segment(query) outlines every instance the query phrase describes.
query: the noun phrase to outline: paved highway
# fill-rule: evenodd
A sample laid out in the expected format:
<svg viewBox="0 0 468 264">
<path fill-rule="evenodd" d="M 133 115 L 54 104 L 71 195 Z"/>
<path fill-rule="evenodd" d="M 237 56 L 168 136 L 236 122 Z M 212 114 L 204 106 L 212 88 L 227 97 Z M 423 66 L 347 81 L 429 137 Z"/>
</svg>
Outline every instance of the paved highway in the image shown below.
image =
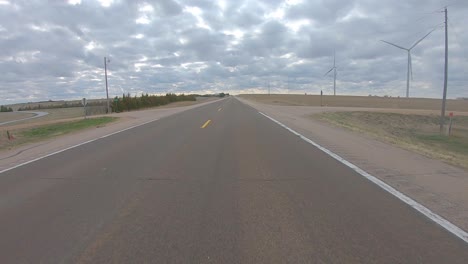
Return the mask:
<svg viewBox="0 0 468 264">
<path fill-rule="evenodd" d="M 65 151 L 0 174 L 0 263 L 273 263 L 468 263 L 468 245 L 427 218 L 342 164 L 234 98 L 224 100 L 190 110 Z"/>
</svg>

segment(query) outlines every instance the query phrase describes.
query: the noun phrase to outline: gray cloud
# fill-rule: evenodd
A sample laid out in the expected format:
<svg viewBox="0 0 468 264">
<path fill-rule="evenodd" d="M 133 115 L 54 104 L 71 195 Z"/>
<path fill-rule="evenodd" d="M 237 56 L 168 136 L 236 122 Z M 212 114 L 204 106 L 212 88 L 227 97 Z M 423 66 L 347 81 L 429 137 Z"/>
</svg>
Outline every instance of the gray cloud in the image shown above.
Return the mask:
<svg viewBox="0 0 468 264">
<path fill-rule="evenodd" d="M 335 50 L 338 68 L 338 94 L 370 94 L 404 96 L 406 81 L 406 52 L 379 41 L 383 39 L 404 46 L 409 46 L 436 26 L 435 31 L 412 51 L 414 79 L 410 95 L 424 97 L 440 97 L 443 80 L 443 60 L 444 40 L 442 6 L 449 4 L 449 97 L 467 97 L 468 56 L 464 50 L 468 43 L 466 32 L 468 1 L 416 0 L 412 1 L 368 0 L 299 1 L 235 1 L 183 0 L 135 1 L 113 0 L 108 7 L 96 0 L 84 0 L 76 4 L 69 4 L 66 0 L 46 1 L 7 0 L 0 4 L 0 89 L 0 104 L 47 99 L 98 98 L 104 97 L 103 56 L 110 57 L 109 72 L 110 93 L 115 96 L 124 93 L 207 92 L 265 92 L 268 81 L 274 92 L 298 92 L 317 93 L 322 89 L 327 93 L 331 93 L 332 77 L 323 75 L 332 65 Z"/>
</svg>

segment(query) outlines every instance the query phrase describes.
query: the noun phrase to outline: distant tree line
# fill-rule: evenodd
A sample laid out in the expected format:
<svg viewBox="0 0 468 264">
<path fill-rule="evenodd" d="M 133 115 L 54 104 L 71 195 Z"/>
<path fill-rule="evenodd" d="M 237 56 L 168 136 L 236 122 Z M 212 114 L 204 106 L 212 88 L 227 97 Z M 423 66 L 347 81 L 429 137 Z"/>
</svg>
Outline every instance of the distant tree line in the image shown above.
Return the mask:
<svg viewBox="0 0 468 264">
<path fill-rule="evenodd" d="M 195 94 L 195 96 L 200 97 L 222 97 L 229 96 L 229 93 L 222 93 L 224 92 L 217 94 L 205 94 L 201 95 Z"/>
<path fill-rule="evenodd" d="M 7 107 L 2 105 L 0 107 L 0 112 L 13 112 L 13 109 L 11 107 Z"/>
<path fill-rule="evenodd" d="M 61 104 L 49 104 L 45 103 L 44 105 L 39 104 L 34 106 L 29 105 L 25 106 L 19 108 L 18 111 L 28 111 L 44 109 L 48 109 L 67 108 L 78 107 L 82 107 L 82 106 L 81 102 L 65 102 Z M 102 101 L 90 102 L 88 100 L 87 106 L 102 106 L 106 105 L 106 101 Z"/>
<path fill-rule="evenodd" d="M 196 101 L 196 95 L 184 95 L 186 94 L 177 95 L 172 93 L 168 93 L 168 94 L 161 96 L 144 94 L 139 97 L 135 96 L 132 98 L 130 94 L 124 95 L 123 93 L 122 97 L 115 97 L 113 101 L 111 106 L 113 112 L 121 112 L 134 110 L 152 107 L 164 105 L 174 102 L 183 101 Z"/>
</svg>

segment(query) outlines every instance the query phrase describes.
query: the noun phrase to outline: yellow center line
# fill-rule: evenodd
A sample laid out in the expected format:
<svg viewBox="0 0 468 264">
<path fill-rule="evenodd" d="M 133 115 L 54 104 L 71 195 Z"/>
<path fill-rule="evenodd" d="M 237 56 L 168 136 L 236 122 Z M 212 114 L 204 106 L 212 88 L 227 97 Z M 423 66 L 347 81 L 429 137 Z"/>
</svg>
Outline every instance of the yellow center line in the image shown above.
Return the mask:
<svg viewBox="0 0 468 264">
<path fill-rule="evenodd" d="M 222 109 L 223 108 L 219 108 L 218 111 L 221 111 Z"/>
<path fill-rule="evenodd" d="M 208 126 L 211 121 L 212 120 L 207 120 L 204 124 L 204 125 L 200 127 L 203 128 L 204 128 Z"/>
</svg>

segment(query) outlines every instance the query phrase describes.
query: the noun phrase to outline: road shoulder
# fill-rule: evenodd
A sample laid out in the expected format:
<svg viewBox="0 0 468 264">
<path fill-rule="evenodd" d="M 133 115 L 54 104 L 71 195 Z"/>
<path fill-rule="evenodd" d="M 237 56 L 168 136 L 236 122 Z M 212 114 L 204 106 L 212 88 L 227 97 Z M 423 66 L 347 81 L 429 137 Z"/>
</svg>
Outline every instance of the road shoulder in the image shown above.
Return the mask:
<svg viewBox="0 0 468 264">
<path fill-rule="evenodd" d="M 369 173 L 377 177 L 396 189 L 412 198 L 466 231 L 468 226 L 468 174 L 465 170 L 423 156 L 371 138 L 366 136 L 310 119 L 310 115 L 324 110 L 319 107 L 289 106 L 279 106 L 262 104 L 238 98 L 242 102 L 272 117 L 349 161 Z M 344 109 L 331 109 L 337 111 Z"/>
</svg>

